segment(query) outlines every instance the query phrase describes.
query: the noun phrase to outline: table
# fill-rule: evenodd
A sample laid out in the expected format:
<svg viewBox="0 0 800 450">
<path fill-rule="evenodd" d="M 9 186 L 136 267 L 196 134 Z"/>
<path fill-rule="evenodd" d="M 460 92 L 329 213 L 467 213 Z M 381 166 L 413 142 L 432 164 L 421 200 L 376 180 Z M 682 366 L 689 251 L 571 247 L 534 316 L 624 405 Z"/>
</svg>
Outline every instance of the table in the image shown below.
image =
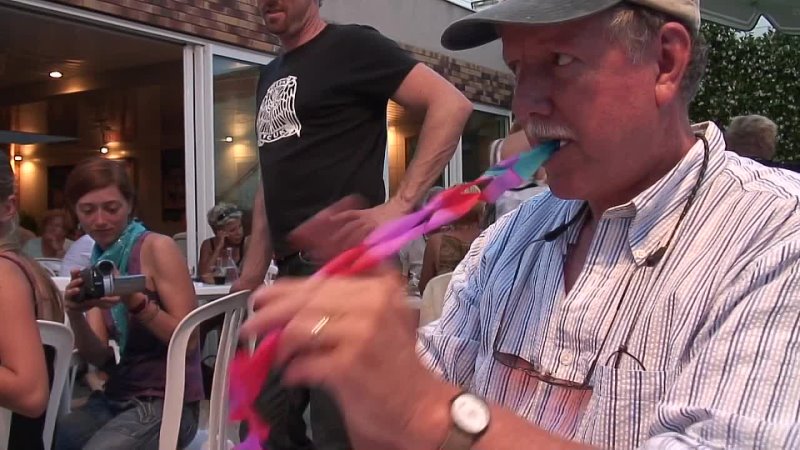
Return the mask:
<svg viewBox="0 0 800 450">
<path fill-rule="evenodd" d="M 194 287 L 198 302 L 201 305 L 217 299 L 224 296 L 228 295 L 231 287 L 231 284 L 220 285 L 201 283 L 203 282 L 194 282 Z"/>
</svg>

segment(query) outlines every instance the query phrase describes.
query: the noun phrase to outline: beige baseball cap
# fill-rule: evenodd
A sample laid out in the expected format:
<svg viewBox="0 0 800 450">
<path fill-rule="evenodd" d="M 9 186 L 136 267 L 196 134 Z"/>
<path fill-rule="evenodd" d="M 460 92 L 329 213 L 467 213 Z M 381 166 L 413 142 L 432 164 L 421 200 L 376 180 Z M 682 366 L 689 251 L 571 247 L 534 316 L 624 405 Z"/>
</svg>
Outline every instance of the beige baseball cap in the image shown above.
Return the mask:
<svg viewBox="0 0 800 450">
<path fill-rule="evenodd" d="M 449 50 L 462 50 L 486 44 L 499 38 L 496 26 L 502 24 L 541 25 L 565 22 L 590 16 L 606 10 L 621 3 L 638 4 L 668 14 L 690 27 L 693 34 L 698 32 L 701 20 L 699 0 L 505 0 L 495 5 L 456 21 L 446 28 L 441 39 L 442 45 Z"/>
</svg>

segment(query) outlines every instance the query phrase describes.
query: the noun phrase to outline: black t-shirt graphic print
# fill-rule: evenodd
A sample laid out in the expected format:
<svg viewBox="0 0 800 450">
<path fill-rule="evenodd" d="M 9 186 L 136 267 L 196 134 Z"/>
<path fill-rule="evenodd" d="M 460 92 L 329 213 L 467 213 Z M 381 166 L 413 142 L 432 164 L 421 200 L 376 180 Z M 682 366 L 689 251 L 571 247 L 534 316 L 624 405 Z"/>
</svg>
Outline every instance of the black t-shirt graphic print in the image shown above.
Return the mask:
<svg viewBox="0 0 800 450">
<path fill-rule="evenodd" d="M 373 29 L 365 26 L 328 24 L 320 34 L 306 44 L 278 57 L 262 70 L 259 82 L 256 127 L 267 214 L 275 252 L 281 257 L 292 251 L 285 242 L 287 234 L 314 214 L 347 195 L 355 193 L 364 196 L 372 207 L 384 202 L 383 168 L 387 137 L 386 110 L 388 101 L 417 62 L 396 44 Z"/>
</svg>

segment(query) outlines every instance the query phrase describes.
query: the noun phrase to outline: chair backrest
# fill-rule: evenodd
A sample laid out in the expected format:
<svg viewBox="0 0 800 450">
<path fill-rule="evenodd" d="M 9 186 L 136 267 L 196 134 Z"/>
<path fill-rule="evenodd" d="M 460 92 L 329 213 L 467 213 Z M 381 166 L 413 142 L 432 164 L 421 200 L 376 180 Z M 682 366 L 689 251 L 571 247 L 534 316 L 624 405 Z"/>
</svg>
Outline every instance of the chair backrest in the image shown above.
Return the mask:
<svg viewBox="0 0 800 450">
<path fill-rule="evenodd" d="M 44 448 L 48 449 L 52 447 L 52 443 L 56 421 L 58 415 L 60 402 L 62 401 L 62 393 L 67 379 L 74 346 L 74 334 L 67 325 L 61 323 L 38 320 L 38 326 L 43 345 L 54 347 L 55 353 L 53 364 L 54 372 L 45 418 L 43 437 Z"/>
<path fill-rule="evenodd" d="M 60 323 L 37 320 L 40 336 L 43 344 L 53 347 L 55 351 L 53 366 L 53 379 L 48 401 L 42 438 L 45 449 L 51 449 L 54 430 L 59 411 L 59 407 L 62 400 L 62 394 L 68 374 L 74 343 L 74 336 L 70 328 L 66 325 Z M 7 450 L 12 416 L 12 411 L 0 407 L 0 450 Z"/>
<path fill-rule="evenodd" d="M 4 408 L 0 408 L 0 450 L 8 450 L 8 442 L 10 435 L 10 429 L 12 417 L 12 412 L 9 410 Z"/>
<path fill-rule="evenodd" d="M 184 257 L 186 259 L 188 258 L 187 253 L 187 232 L 181 232 L 173 235 L 173 240 L 175 241 Z"/>
<path fill-rule="evenodd" d="M 423 326 L 437 319 L 441 316 L 443 307 L 444 299 L 448 286 L 452 276 L 452 272 L 441 274 L 431 279 L 426 286 L 423 293 L 420 311 L 420 321 L 419 326 Z"/>
<path fill-rule="evenodd" d="M 167 375 L 162 422 L 160 433 L 159 450 L 175 450 L 177 446 L 180 420 L 184 398 L 186 359 L 188 343 L 194 330 L 203 322 L 224 314 L 222 330 L 220 336 L 212 386 L 208 427 L 208 450 L 217 450 L 226 448 L 228 434 L 228 369 L 237 347 L 239 329 L 246 313 L 250 291 L 241 291 L 218 299 L 200 307 L 188 314 L 177 326 L 169 343 L 167 361 Z"/>
<path fill-rule="evenodd" d="M 54 258 L 38 257 L 34 259 L 48 272 L 50 276 L 57 276 L 60 270 L 62 263 L 62 259 Z"/>
</svg>

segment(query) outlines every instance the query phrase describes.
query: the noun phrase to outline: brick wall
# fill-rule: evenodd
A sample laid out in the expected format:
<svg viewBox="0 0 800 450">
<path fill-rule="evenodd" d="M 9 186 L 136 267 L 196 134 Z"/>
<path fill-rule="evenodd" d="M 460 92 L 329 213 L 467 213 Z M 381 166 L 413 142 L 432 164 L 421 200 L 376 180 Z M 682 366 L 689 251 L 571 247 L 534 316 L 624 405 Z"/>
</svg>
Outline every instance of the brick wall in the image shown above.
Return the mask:
<svg viewBox="0 0 800 450">
<path fill-rule="evenodd" d="M 253 50 L 276 54 L 279 48 L 277 39 L 266 31 L 256 6 L 256 0 L 52 0 L 53 2 L 81 8 L 145 24 Z M 400 44 L 418 60 L 427 64 L 459 88 L 470 100 L 506 108 L 510 106 L 514 79 L 509 75 L 466 62 L 435 52 L 408 45 Z"/>
<path fill-rule="evenodd" d="M 450 57 L 440 53 L 408 45 L 400 44 L 403 48 L 410 52 L 416 59 L 427 64 L 451 82 L 472 101 L 506 108 L 510 108 L 513 91 L 513 76 Z"/>
</svg>

